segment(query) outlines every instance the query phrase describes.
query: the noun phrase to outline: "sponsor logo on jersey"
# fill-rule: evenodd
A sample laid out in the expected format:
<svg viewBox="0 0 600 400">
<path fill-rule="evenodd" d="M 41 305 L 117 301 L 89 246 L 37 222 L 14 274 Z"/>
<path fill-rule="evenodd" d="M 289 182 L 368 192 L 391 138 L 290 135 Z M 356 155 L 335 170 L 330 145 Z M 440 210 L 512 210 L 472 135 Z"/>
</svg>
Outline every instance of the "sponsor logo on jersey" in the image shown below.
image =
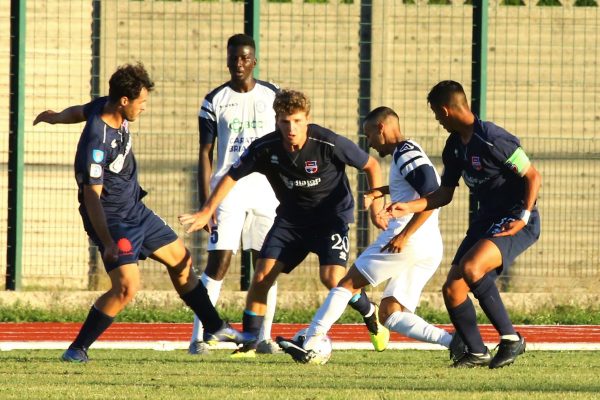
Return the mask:
<svg viewBox="0 0 600 400">
<path fill-rule="evenodd" d="M 118 155 L 115 159 L 109 166 L 109 170 L 114 173 L 118 173 L 122 170 L 124 165 L 125 157 L 123 154 L 118 154 Z"/>
<path fill-rule="evenodd" d="M 94 161 L 94 162 L 99 163 L 103 161 L 104 159 L 104 151 L 97 149 L 93 149 L 92 152 L 92 157 Z"/>
<path fill-rule="evenodd" d="M 129 239 L 125 238 L 122 238 L 117 241 L 117 246 L 119 250 L 119 255 L 132 255 L 133 253 L 133 247 Z"/>
<path fill-rule="evenodd" d="M 243 121 L 237 118 L 235 118 L 228 124 L 228 128 L 234 133 L 238 134 L 245 129 L 262 129 L 264 125 L 264 121 L 260 120 L 247 121 Z"/>
<path fill-rule="evenodd" d="M 102 166 L 98 164 L 91 164 L 90 167 L 90 177 L 93 178 L 98 178 L 102 176 Z"/>
<path fill-rule="evenodd" d="M 471 159 L 471 164 L 474 169 L 478 171 L 482 170 L 483 167 L 482 166 L 479 156 L 472 156 Z"/>
<path fill-rule="evenodd" d="M 305 161 L 305 171 L 310 174 L 313 174 L 317 172 L 318 171 L 318 167 L 316 159 L 315 161 Z"/>
<path fill-rule="evenodd" d="M 111 164 L 109 164 L 109 170 L 114 173 L 118 173 L 122 170 L 124 165 L 125 159 L 129 153 L 132 145 L 131 139 L 130 136 L 126 146 L 124 154 L 119 154 Z"/>
<path fill-rule="evenodd" d="M 288 189 L 292 189 L 295 187 L 310 187 L 317 186 L 321 182 L 321 178 L 317 178 L 305 180 L 292 180 L 285 176 L 281 174 L 279 174 L 284 184 Z"/>
<path fill-rule="evenodd" d="M 247 145 L 251 144 L 253 141 L 257 139 L 257 137 L 253 136 L 249 136 L 251 137 L 238 137 L 230 138 L 229 141 L 229 146 L 228 150 L 229 152 L 238 153 L 245 152 Z"/>
</svg>

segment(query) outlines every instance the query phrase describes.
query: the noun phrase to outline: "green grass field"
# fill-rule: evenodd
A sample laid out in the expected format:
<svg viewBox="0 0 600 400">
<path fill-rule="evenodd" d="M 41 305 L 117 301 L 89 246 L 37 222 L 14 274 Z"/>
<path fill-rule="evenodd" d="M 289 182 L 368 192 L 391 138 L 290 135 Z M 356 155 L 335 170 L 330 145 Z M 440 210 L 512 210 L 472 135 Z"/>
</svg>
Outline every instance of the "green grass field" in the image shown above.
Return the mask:
<svg viewBox="0 0 600 400">
<path fill-rule="evenodd" d="M 68 364 L 59 361 L 61 350 L 13 351 L 0 353 L 0 399 L 293 399 L 554 399 L 600 399 L 600 352 L 573 351 L 569 352 L 528 352 L 520 358 L 515 365 L 499 370 L 480 369 L 458 370 L 450 368 L 446 351 L 387 351 L 380 353 L 369 351 L 335 351 L 330 362 L 324 366 L 298 365 L 285 355 L 265 355 L 253 360 L 231 360 L 226 350 L 216 351 L 204 358 L 189 356 L 183 351 L 161 352 L 149 350 L 92 350 L 89 354 L 93 360 L 87 364 Z"/>
</svg>

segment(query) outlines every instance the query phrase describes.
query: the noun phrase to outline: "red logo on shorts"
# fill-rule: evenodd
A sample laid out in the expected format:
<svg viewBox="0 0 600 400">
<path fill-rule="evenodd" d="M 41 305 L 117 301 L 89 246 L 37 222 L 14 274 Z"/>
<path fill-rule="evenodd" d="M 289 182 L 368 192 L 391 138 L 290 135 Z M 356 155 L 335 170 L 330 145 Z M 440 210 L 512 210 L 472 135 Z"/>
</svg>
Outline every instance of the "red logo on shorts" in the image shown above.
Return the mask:
<svg viewBox="0 0 600 400">
<path fill-rule="evenodd" d="M 129 255 L 127 254 L 132 254 L 133 247 L 132 246 L 131 242 L 126 238 L 122 238 L 118 240 L 117 245 L 119 249 L 120 254 Z"/>
</svg>

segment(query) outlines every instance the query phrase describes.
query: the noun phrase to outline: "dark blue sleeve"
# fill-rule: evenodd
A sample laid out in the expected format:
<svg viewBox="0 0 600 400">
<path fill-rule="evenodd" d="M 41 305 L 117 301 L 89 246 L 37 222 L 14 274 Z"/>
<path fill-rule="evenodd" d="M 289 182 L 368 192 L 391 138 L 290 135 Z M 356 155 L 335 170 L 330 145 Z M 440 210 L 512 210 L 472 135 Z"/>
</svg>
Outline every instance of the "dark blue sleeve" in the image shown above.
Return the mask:
<svg viewBox="0 0 600 400">
<path fill-rule="evenodd" d="M 78 151 L 76 163 L 82 166 L 85 170 L 82 179 L 82 183 L 88 185 L 102 185 L 104 176 L 104 168 L 108 163 L 109 149 L 103 139 L 103 132 L 96 126 L 92 123 L 88 122 L 81 139 L 80 147 L 81 151 Z"/>
<path fill-rule="evenodd" d="M 352 141 L 338 134 L 335 140 L 334 155 L 341 161 L 346 164 L 362 170 L 367 163 L 369 158 L 369 154 L 362 150 Z"/>
<path fill-rule="evenodd" d="M 232 165 L 227 173 L 231 178 L 237 181 L 243 177 L 257 171 L 257 165 L 259 162 L 260 157 L 260 153 L 257 149 L 255 145 L 256 142 L 251 143 L 236 162 Z"/>
<path fill-rule="evenodd" d="M 458 186 L 458 183 L 462 173 L 462 167 L 458 158 L 457 154 L 455 154 L 455 148 L 451 141 L 451 137 L 449 137 L 443 150 L 442 157 L 444 168 L 441 178 L 441 185 L 448 187 L 454 187 Z"/>
<path fill-rule="evenodd" d="M 422 165 L 406 174 L 405 178 L 408 182 L 419 194 L 422 197 L 437 190 L 439 187 L 435 170 L 431 165 Z"/>
<path fill-rule="evenodd" d="M 99 113 L 101 109 L 108 100 L 108 99 L 107 95 L 103 97 L 99 97 L 84 105 L 83 112 L 86 119 L 87 121 L 91 115 L 95 113 Z"/>
<path fill-rule="evenodd" d="M 209 144 L 214 142 L 217 136 L 217 122 L 204 118 L 200 117 L 198 118 L 199 124 L 199 130 L 200 144 Z"/>
<path fill-rule="evenodd" d="M 493 146 L 491 147 L 490 154 L 494 157 L 498 164 L 504 164 L 520 146 L 520 142 L 519 139 L 502 128 L 487 122 L 489 139 Z"/>
</svg>

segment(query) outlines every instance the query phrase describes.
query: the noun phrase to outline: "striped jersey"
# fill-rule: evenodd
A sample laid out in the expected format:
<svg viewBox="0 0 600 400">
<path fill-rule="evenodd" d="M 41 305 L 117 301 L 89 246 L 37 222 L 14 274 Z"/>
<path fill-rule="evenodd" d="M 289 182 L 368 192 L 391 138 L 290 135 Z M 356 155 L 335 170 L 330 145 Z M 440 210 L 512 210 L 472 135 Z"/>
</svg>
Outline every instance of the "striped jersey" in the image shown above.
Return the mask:
<svg viewBox="0 0 600 400">
<path fill-rule="evenodd" d="M 257 80 L 254 88 L 248 92 L 241 93 L 234 90 L 226 83 L 216 88 L 206 95 L 199 111 L 200 143 L 214 143 L 216 138 L 217 158 L 213 166 L 213 172 L 210 184 L 212 191 L 233 164 L 253 141 L 275 130 L 275 113 L 272 106 L 275 96 L 279 89 L 276 85 L 263 81 Z M 237 184 L 224 201 L 231 201 L 237 196 L 238 200 L 246 199 L 254 193 L 273 193 L 266 179 L 258 174 L 253 174 Z"/>
<path fill-rule="evenodd" d="M 406 202 L 414 200 L 424 196 L 438 189 L 440 182 L 440 178 L 434 166 L 426 154 L 416 142 L 411 140 L 407 140 L 398 144 L 392 155 L 393 159 L 390 167 L 389 182 L 389 189 L 392 202 Z M 421 229 L 426 229 L 428 225 L 437 230 L 438 222 L 438 216 L 439 210 L 435 210 L 433 214 L 425 222 Z M 413 214 L 399 218 L 404 224 L 408 222 Z"/>
</svg>

